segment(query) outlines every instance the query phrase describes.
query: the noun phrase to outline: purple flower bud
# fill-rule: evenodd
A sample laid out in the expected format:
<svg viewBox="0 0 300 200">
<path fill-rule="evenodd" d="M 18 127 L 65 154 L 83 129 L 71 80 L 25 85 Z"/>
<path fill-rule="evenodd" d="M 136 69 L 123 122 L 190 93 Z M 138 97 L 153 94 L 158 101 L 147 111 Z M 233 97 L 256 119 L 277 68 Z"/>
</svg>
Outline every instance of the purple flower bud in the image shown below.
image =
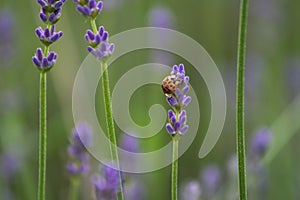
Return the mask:
<svg viewBox="0 0 300 200">
<path fill-rule="evenodd" d="M 170 123 L 168 123 L 166 124 L 166 128 L 168 132 L 168 133 L 172 134 L 176 134 L 175 130 L 174 129 Z"/>
<path fill-rule="evenodd" d="M 217 190 L 220 187 L 221 175 L 220 171 L 216 165 L 211 165 L 207 167 L 202 171 L 202 179 L 203 187 L 205 188 L 205 192 L 207 193 L 210 193 L 210 195 L 213 195 Z"/>
<path fill-rule="evenodd" d="M 172 96 L 170 97 L 165 98 L 167 99 L 167 101 L 171 107 L 175 107 L 178 103 L 178 101 Z"/>
<path fill-rule="evenodd" d="M 54 25 L 52 25 L 50 30 L 47 28 L 44 30 L 40 27 L 35 30 L 37 36 L 41 41 L 44 45 L 48 46 L 55 42 L 62 37 L 63 34 L 62 31 L 58 32 L 55 32 L 55 28 Z"/>
</svg>

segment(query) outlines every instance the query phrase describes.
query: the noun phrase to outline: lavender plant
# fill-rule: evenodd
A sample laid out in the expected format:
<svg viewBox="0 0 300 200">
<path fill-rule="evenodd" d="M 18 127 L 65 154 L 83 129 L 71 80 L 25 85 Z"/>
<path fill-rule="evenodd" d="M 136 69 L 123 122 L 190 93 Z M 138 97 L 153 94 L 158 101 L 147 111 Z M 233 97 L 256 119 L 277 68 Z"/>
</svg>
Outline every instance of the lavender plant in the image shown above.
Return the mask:
<svg viewBox="0 0 300 200">
<path fill-rule="evenodd" d="M 44 46 L 44 50 L 37 48 L 35 55 L 31 58 L 34 64 L 40 72 L 40 83 L 39 106 L 39 126 L 40 124 L 39 131 L 40 134 L 39 139 L 39 166 L 38 189 L 38 200 L 45 200 L 46 167 L 46 163 L 47 127 L 46 101 L 47 77 L 47 72 L 52 68 L 55 63 L 58 56 L 55 52 L 49 52 L 49 46 L 58 40 L 62 37 L 62 31 L 56 32 L 55 25 L 61 17 L 62 7 L 66 0 L 37 0 L 41 8 L 39 16 L 42 21 L 46 26 L 45 28 L 39 27 L 35 30 L 36 35 L 41 42 Z"/>
<path fill-rule="evenodd" d="M 90 147 L 92 146 L 93 134 L 88 124 L 84 123 L 79 123 L 73 131 L 73 132 L 70 139 L 70 144 L 68 148 L 69 160 L 69 161 L 66 168 L 68 172 L 72 175 L 71 178 L 71 184 L 70 197 L 72 200 L 76 200 L 78 195 L 78 189 L 80 182 L 80 176 L 88 173 L 90 169 L 90 164 L 89 162 L 90 158 L 88 152 L 86 151 L 86 147 Z"/>
<path fill-rule="evenodd" d="M 188 81 L 189 83 L 189 77 L 185 75 L 184 64 L 178 65 L 180 66 L 174 65 L 172 70 L 169 76 L 165 77 L 162 83 L 162 88 L 164 92 L 167 97 L 166 99 L 172 109 L 168 110 L 168 122 L 166 125 L 166 129 L 168 133 L 172 136 L 173 146 L 173 152 L 172 175 L 172 187 L 171 192 L 173 200 L 177 200 L 178 192 L 178 182 L 177 178 L 178 174 L 178 144 L 180 136 L 184 134 L 188 129 L 188 125 L 186 125 L 187 118 L 186 111 L 183 109 L 191 102 L 191 97 L 186 95 L 189 90 Z"/>
<path fill-rule="evenodd" d="M 119 168 L 119 160 L 116 145 L 117 144 L 116 139 L 113 117 L 112 112 L 111 100 L 109 84 L 109 79 L 107 67 L 107 60 L 112 54 L 114 50 L 114 44 L 109 43 L 109 34 L 105 30 L 103 26 L 97 28 L 96 22 L 96 18 L 102 9 L 103 5 L 103 1 L 89 0 L 73 0 L 77 5 L 76 10 L 81 14 L 87 19 L 89 20 L 92 28 L 91 30 L 87 30 L 85 38 L 89 45 L 87 48 L 88 52 L 92 54 L 95 58 L 99 60 L 101 64 L 101 69 L 103 73 L 102 79 L 104 100 L 105 108 L 106 120 L 108 135 L 110 141 L 110 146 L 111 156 L 114 164 Z M 124 200 L 123 193 L 123 187 L 121 181 L 121 176 L 120 171 L 118 171 L 119 183 L 119 198 Z"/>
</svg>

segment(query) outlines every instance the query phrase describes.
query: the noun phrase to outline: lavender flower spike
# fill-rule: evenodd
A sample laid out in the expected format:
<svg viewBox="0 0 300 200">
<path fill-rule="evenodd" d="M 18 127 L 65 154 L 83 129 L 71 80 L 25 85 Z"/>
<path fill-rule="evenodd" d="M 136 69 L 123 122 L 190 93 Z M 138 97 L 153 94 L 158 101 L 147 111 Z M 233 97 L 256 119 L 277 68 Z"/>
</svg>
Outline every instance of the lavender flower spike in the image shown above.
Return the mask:
<svg viewBox="0 0 300 200">
<path fill-rule="evenodd" d="M 71 174 L 76 175 L 84 174 L 88 172 L 90 168 L 89 163 L 89 157 L 88 153 L 85 148 L 85 146 L 90 147 L 92 144 L 92 132 L 89 126 L 85 123 L 79 123 L 74 131 L 70 139 L 70 145 L 68 148 L 68 152 L 70 156 L 70 160 L 67 165 L 67 169 Z"/>
<path fill-rule="evenodd" d="M 86 41 L 90 42 L 89 43 L 87 50 L 99 60 L 102 60 L 107 58 L 112 55 L 112 54 L 114 50 L 114 44 L 108 42 L 109 35 L 107 31 L 106 32 L 103 26 L 101 26 L 98 31 L 98 32 L 94 34 L 91 30 L 87 30 L 85 37 Z"/>
<path fill-rule="evenodd" d="M 57 57 L 58 57 L 56 53 L 52 52 L 49 52 L 48 55 L 45 56 L 41 48 L 37 48 L 36 53 L 32 58 L 33 63 L 34 63 L 39 70 L 45 72 L 50 70 L 53 66 L 56 61 Z"/>
<path fill-rule="evenodd" d="M 96 174 L 93 175 L 91 180 L 94 186 L 95 190 L 95 192 L 96 200 L 115 200 L 116 198 L 116 196 L 119 191 L 119 184 L 118 171 L 112 168 L 106 166 L 102 168 L 101 167 L 102 175 Z"/>
<path fill-rule="evenodd" d="M 102 1 L 96 2 L 96 0 L 74 0 L 74 2 L 78 4 L 76 8 L 79 13 L 88 18 L 90 18 L 95 19 L 97 16 L 101 11 L 103 6 L 103 2 Z"/>
<path fill-rule="evenodd" d="M 166 129 L 173 137 L 177 134 L 182 135 L 188 130 L 188 125 L 186 125 L 187 118 L 186 111 L 183 109 L 191 102 L 191 97 L 186 95 L 189 90 L 188 81 L 189 83 L 189 77 L 185 75 L 184 64 L 178 65 L 180 66 L 174 65 L 172 70 L 169 76 L 165 77 L 162 83 L 162 88 L 167 97 L 166 99 L 169 104 L 173 109 L 168 111 L 168 121 L 169 121 L 166 125 Z"/>
<path fill-rule="evenodd" d="M 37 36 L 40 40 L 45 46 L 48 46 L 55 42 L 62 37 L 63 33 L 61 32 L 63 31 L 55 32 L 55 27 L 53 24 L 50 29 L 46 28 L 44 30 L 40 27 L 38 27 L 35 31 L 35 32 Z"/>
<path fill-rule="evenodd" d="M 269 129 L 265 128 L 262 128 L 255 134 L 252 140 L 251 149 L 251 151 L 255 157 L 260 158 L 263 156 L 269 146 L 270 143 L 272 138 L 272 135 Z"/>
<path fill-rule="evenodd" d="M 41 7 L 40 16 L 40 18 L 44 23 L 52 25 L 57 23 L 61 16 L 62 7 L 66 1 L 67 0 L 55 0 L 57 1 L 51 0 L 37 0 Z"/>
</svg>

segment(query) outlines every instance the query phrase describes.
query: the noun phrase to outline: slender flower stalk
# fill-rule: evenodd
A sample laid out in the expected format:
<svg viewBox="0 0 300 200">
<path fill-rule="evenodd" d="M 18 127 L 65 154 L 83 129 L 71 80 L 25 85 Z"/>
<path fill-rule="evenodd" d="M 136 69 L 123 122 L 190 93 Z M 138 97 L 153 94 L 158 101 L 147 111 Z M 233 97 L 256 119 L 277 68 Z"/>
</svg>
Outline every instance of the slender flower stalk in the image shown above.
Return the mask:
<svg viewBox="0 0 300 200">
<path fill-rule="evenodd" d="M 167 97 L 166 99 L 172 109 L 168 111 L 168 121 L 169 121 L 166 125 L 166 129 L 168 133 L 172 136 L 173 146 L 173 153 L 171 182 L 171 190 L 172 200 L 178 200 L 178 148 L 180 136 L 184 134 L 188 129 L 188 125 L 186 125 L 187 118 L 186 111 L 183 109 L 191 102 L 191 97 L 186 95 L 189 90 L 188 81 L 189 83 L 189 77 L 185 75 L 184 65 L 180 64 L 179 66 L 175 65 L 174 64 L 173 69 L 170 75 L 164 78 L 162 82 L 162 88 L 164 92 Z"/>
<path fill-rule="evenodd" d="M 237 92 L 236 99 L 237 97 L 236 112 L 236 127 L 237 147 L 238 163 L 239 185 L 240 200 L 247 200 L 247 192 L 246 173 L 245 142 L 244 119 L 244 79 L 245 67 L 246 45 L 247 19 L 248 13 L 248 0 L 241 0 L 240 9 L 239 29 L 238 44 L 237 67 Z"/>
<path fill-rule="evenodd" d="M 103 91 L 103 95 L 104 99 L 106 120 L 108 135 L 110 142 L 110 148 L 112 160 L 114 165 L 119 169 L 119 159 L 117 150 L 116 145 L 117 144 L 116 139 L 112 110 L 110 91 L 109 84 L 109 77 L 107 67 L 107 60 L 112 54 L 114 50 L 114 45 L 108 42 L 109 35 L 107 31 L 106 32 L 103 26 L 97 28 L 95 19 L 102 9 L 103 5 L 103 1 L 89 0 L 74 0 L 75 3 L 77 3 L 77 11 L 89 20 L 92 28 L 92 30 L 87 30 L 85 37 L 85 39 L 89 44 L 88 49 L 87 47 L 88 52 L 92 54 L 95 58 L 99 60 L 101 64 L 101 69 L 103 73 L 102 77 Z M 121 176 L 121 173 L 118 169 L 117 173 L 119 181 L 118 180 L 119 185 L 118 198 L 122 200 L 124 199 L 123 192 L 123 188 Z"/>
<path fill-rule="evenodd" d="M 57 32 L 55 30 L 55 25 L 59 20 L 61 16 L 62 7 L 66 0 L 37 0 L 41 7 L 40 14 L 40 19 L 46 24 L 46 28 L 38 27 L 35 31 L 36 35 L 41 42 L 44 46 L 44 52 L 41 48 L 37 48 L 36 53 L 32 58 L 34 64 L 40 72 L 40 82 L 39 105 L 39 165 L 38 188 L 38 200 L 45 200 L 46 169 L 47 131 L 47 72 L 52 68 L 55 63 L 58 55 L 54 52 L 49 52 L 49 46 L 61 38 L 63 34 L 61 31 Z"/>
</svg>

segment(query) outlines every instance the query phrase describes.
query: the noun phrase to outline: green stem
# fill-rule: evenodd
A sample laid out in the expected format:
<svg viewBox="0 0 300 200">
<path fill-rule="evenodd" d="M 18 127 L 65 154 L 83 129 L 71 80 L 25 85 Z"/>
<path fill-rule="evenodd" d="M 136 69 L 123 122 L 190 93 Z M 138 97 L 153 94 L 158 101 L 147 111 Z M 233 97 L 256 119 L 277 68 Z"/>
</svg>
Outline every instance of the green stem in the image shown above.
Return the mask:
<svg viewBox="0 0 300 200">
<path fill-rule="evenodd" d="M 39 166 L 38 187 L 38 200 L 44 200 L 45 198 L 45 194 L 46 174 L 46 150 L 47 140 L 46 142 L 47 136 L 47 131 L 46 104 L 46 97 L 47 79 L 46 72 L 41 72 L 40 75 L 40 84 L 39 105 L 39 121 L 40 125 L 39 130 L 40 133 L 39 138 Z"/>
<path fill-rule="evenodd" d="M 244 121 L 244 77 L 245 67 L 246 45 L 247 19 L 248 13 L 248 0 L 241 0 L 240 8 L 239 31 L 238 45 L 237 66 L 237 93 L 236 118 L 237 144 L 238 164 L 239 186 L 240 200 L 247 200 L 247 192 L 246 173 L 245 144 Z"/>
<path fill-rule="evenodd" d="M 172 200 L 177 200 L 178 192 L 178 143 L 179 141 L 176 135 L 172 138 L 173 142 L 173 155 L 172 172 L 172 184 L 171 188 Z"/>
<path fill-rule="evenodd" d="M 97 31 L 97 27 L 95 19 L 91 19 L 91 21 L 90 21 L 93 32 L 96 33 Z"/>
<path fill-rule="evenodd" d="M 119 161 L 117 149 L 116 144 L 116 138 L 113 119 L 111 101 L 109 83 L 109 79 L 107 67 L 107 63 L 103 61 L 101 63 L 101 68 L 103 73 L 102 77 L 103 91 L 104 101 L 105 107 L 106 121 L 107 125 L 108 137 L 110 141 L 110 147 L 113 161 L 117 162 L 115 164 L 119 170 Z M 119 199 L 122 200 L 124 199 L 123 194 L 123 188 L 120 169 L 119 171 L 118 169 L 120 188 Z"/>
<path fill-rule="evenodd" d="M 70 200 L 77 200 L 78 198 L 78 193 L 79 185 L 80 181 L 78 177 L 74 177 L 72 178 L 71 179 L 71 187 L 70 196 Z"/>
</svg>

